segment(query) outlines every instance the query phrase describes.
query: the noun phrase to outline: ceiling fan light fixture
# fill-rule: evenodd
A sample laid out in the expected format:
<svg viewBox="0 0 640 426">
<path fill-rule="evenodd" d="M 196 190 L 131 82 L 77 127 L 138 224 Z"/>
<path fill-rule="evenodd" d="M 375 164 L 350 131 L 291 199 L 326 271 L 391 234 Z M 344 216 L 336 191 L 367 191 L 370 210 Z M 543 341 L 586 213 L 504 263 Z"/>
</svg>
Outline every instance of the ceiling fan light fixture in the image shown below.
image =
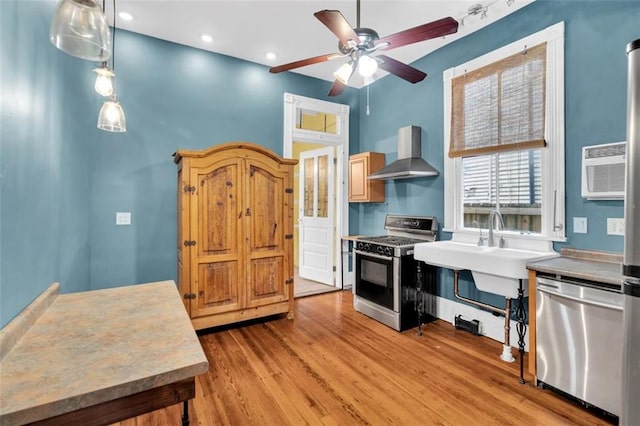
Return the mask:
<svg viewBox="0 0 640 426">
<path fill-rule="evenodd" d="M 97 93 L 103 96 L 109 96 L 113 94 L 113 82 L 112 80 L 115 74 L 111 69 L 109 69 L 106 62 L 103 62 L 102 66 L 93 70 L 97 75 L 96 81 L 94 87 Z"/>
<path fill-rule="evenodd" d="M 347 63 L 344 63 L 338 70 L 334 72 L 334 77 L 342 83 L 347 85 L 354 71 L 354 64 L 351 60 Z"/>
<path fill-rule="evenodd" d="M 414 84 L 423 80 L 427 74 L 411 66 L 383 55 L 371 56 L 379 50 L 390 50 L 415 43 L 446 36 L 458 32 L 459 22 L 450 16 L 420 25 L 380 38 L 376 30 L 360 27 L 360 0 L 356 0 L 356 7 L 357 24 L 353 28 L 339 10 L 320 10 L 313 15 L 339 39 L 338 46 L 339 54 L 326 54 L 292 62 L 268 69 L 272 73 L 279 73 L 341 57 L 349 57 L 351 62 L 342 66 L 334 74 L 335 79 L 327 96 L 336 96 L 342 93 L 354 70 L 358 70 L 364 81 L 371 81 L 375 80 L 374 76 L 378 68 Z"/>
<path fill-rule="evenodd" d="M 370 77 L 376 72 L 378 68 L 378 64 L 376 60 L 370 56 L 364 55 L 359 58 L 358 63 L 358 70 L 359 74 L 363 77 Z"/>
<path fill-rule="evenodd" d="M 110 30 L 103 9 L 92 0 L 60 0 L 52 20 L 49 35 L 50 41 L 55 47 L 72 56 L 87 60 L 102 62 L 107 60 L 110 56 L 111 44 Z"/>
</svg>

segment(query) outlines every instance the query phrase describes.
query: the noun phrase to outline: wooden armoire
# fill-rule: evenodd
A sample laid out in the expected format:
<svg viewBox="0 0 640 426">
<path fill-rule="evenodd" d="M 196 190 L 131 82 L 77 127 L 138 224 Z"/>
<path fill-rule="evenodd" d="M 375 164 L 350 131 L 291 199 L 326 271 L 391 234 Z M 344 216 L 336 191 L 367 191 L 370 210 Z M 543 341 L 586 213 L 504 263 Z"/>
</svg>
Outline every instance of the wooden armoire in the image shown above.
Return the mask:
<svg viewBox="0 0 640 426">
<path fill-rule="evenodd" d="M 282 158 L 270 150 L 256 144 L 245 142 L 230 142 L 199 151 L 179 150 L 173 156 L 178 168 L 178 287 L 195 329 L 202 329 L 277 314 L 288 313 L 288 318 L 293 318 L 294 285 L 293 256 L 293 170 L 296 160 Z"/>
</svg>

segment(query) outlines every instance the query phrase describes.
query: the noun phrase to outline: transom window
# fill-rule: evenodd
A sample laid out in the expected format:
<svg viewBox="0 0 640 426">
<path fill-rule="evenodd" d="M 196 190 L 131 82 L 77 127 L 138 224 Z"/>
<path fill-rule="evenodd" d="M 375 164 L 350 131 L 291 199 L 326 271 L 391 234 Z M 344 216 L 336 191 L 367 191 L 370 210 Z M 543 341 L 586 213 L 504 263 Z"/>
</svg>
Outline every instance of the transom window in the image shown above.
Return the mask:
<svg viewBox="0 0 640 426">
<path fill-rule="evenodd" d="M 449 153 L 445 161 L 445 230 L 456 232 L 477 232 L 477 228 L 488 229 L 490 212 L 495 209 L 502 214 L 505 233 L 515 238 L 539 238 L 553 240 L 564 240 L 564 100 L 563 94 L 564 60 L 564 25 L 561 23 L 519 41 L 454 68 L 445 71 L 445 152 Z"/>
</svg>

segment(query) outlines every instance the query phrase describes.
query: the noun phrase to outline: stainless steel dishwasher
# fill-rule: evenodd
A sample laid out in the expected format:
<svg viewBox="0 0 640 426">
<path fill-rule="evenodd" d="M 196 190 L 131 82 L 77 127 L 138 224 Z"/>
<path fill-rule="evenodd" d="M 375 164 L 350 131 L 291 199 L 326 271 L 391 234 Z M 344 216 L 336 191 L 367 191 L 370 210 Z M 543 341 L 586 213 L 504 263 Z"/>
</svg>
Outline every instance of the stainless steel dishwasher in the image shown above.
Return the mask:
<svg viewBox="0 0 640 426">
<path fill-rule="evenodd" d="M 548 385 L 592 405 L 619 417 L 621 410 L 621 385 L 623 297 L 620 289 L 585 281 L 569 279 L 557 279 L 538 276 L 536 286 L 536 345 L 537 379 L 540 385 Z"/>
</svg>

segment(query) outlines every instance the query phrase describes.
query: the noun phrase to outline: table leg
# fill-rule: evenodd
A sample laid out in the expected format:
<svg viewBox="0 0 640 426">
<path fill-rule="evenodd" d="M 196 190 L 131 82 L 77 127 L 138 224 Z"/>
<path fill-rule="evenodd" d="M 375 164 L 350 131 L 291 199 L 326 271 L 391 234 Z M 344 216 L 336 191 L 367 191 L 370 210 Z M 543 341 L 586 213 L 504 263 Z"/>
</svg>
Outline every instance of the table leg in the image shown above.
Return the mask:
<svg viewBox="0 0 640 426">
<path fill-rule="evenodd" d="M 182 426 L 189 426 L 190 422 L 189 416 L 188 401 L 189 400 L 185 400 L 183 403 L 183 411 L 182 422 Z"/>
</svg>

